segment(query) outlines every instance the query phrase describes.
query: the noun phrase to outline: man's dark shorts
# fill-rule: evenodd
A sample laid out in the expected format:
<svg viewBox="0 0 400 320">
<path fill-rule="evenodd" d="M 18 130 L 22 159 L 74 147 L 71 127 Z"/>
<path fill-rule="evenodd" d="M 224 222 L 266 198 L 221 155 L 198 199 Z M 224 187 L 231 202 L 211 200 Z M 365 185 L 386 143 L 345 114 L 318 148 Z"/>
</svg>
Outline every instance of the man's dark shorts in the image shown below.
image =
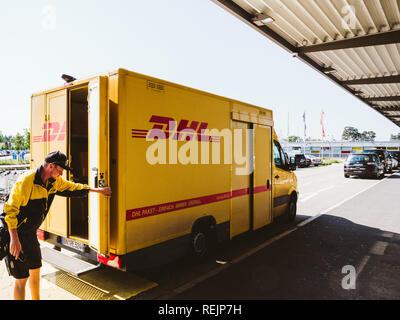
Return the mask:
<svg viewBox="0 0 400 320">
<path fill-rule="evenodd" d="M 19 259 L 15 261 L 15 257 L 10 254 L 5 257 L 6 264 L 9 275 L 17 279 L 21 279 L 28 278 L 30 269 L 36 269 L 41 268 L 42 265 L 41 258 L 42 260 L 40 246 L 39 242 L 37 238 L 36 232 L 30 232 L 28 233 L 19 234 L 19 239 L 21 243 L 23 253 L 21 254 Z"/>
</svg>

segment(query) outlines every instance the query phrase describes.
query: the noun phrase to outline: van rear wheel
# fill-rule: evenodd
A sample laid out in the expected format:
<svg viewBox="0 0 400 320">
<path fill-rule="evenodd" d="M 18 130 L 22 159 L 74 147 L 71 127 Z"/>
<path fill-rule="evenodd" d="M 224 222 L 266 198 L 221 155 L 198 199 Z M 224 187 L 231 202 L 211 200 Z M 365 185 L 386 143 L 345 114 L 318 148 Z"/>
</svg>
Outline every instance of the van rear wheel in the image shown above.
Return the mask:
<svg viewBox="0 0 400 320">
<path fill-rule="evenodd" d="M 196 261 L 201 260 L 211 253 L 213 249 L 216 242 L 215 228 L 214 227 L 203 224 L 194 229 L 191 234 L 190 249 L 190 254 L 192 259 Z"/>
<path fill-rule="evenodd" d="M 288 223 L 293 222 L 295 219 L 297 211 L 297 197 L 293 195 L 290 198 L 287 209 L 286 215 L 286 219 Z"/>
</svg>

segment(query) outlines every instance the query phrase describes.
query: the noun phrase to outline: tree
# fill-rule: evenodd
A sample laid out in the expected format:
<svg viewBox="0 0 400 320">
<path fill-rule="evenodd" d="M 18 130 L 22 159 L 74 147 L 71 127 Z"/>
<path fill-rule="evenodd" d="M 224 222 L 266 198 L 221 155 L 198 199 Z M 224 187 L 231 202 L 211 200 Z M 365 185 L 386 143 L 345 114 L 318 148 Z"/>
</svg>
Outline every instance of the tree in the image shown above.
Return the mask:
<svg viewBox="0 0 400 320">
<path fill-rule="evenodd" d="M 25 128 L 24 131 L 24 149 L 29 150 L 30 150 L 30 132 L 29 130 Z"/>
<path fill-rule="evenodd" d="M 17 150 L 23 150 L 25 145 L 24 136 L 20 135 L 22 134 L 17 133 L 15 137 L 12 137 L 11 141 L 14 143 L 14 149 Z"/>
<path fill-rule="evenodd" d="M 301 140 L 299 136 L 289 136 L 288 139 L 289 142 L 299 142 Z"/>
<path fill-rule="evenodd" d="M 361 133 L 361 140 L 364 141 L 368 141 L 373 142 L 375 140 L 376 134 L 374 131 L 365 131 Z"/>
<path fill-rule="evenodd" d="M 390 139 L 392 141 L 396 141 L 400 140 L 400 133 L 396 134 L 391 134 Z"/>
<path fill-rule="evenodd" d="M 361 135 L 358 130 L 357 128 L 346 126 L 343 131 L 342 135 L 342 139 L 344 140 L 351 141 L 359 141 L 361 137 Z"/>
<path fill-rule="evenodd" d="M 348 126 L 346 127 L 345 127 L 343 132 L 342 137 L 343 140 L 352 141 L 369 141 L 373 142 L 374 141 L 376 137 L 376 133 L 373 131 L 364 131 L 360 133 L 357 128 Z"/>
</svg>

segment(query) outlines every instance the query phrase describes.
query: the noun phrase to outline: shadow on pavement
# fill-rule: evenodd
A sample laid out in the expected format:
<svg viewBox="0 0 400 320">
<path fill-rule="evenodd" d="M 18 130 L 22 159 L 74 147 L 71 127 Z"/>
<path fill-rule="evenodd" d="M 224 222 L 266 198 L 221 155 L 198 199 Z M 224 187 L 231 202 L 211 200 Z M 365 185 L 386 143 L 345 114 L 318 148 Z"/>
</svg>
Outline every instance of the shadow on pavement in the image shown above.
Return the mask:
<svg viewBox="0 0 400 320">
<path fill-rule="evenodd" d="M 249 299 L 253 300 L 264 299 L 400 299 L 400 235 L 354 223 L 347 219 L 329 215 L 322 216 L 278 241 L 273 243 L 246 259 L 236 264 L 190 289 L 174 297 L 174 299 L 192 300 L 203 299 L 211 300 L 220 299 Z M 356 271 L 355 289 L 344 289 L 341 283 L 348 284 L 349 271 L 342 273 L 344 266 L 353 266 Z"/>
</svg>

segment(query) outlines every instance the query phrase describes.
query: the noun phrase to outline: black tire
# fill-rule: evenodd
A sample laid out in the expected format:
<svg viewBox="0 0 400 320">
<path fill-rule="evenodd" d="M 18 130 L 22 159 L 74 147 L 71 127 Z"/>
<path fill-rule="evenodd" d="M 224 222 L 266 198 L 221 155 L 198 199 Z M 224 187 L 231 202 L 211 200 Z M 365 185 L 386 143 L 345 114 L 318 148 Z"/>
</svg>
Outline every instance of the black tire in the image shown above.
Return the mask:
<svg viewBox="0 0 400 320">
<path fill-rule="evenodd" d="M 216 241 L 216 237 L 215 226 L 211 226 L 204 223 L 202 223 L 194 227 L 190 239 L 190 256 L 193 261 L 198 261 L 202 260 L 210 254 L 215 249 Z"/>
<path fill-rule="evenodd" d="M 297 197 L 294 195 L 293 194 L 290 198 L 287 209 L 286 214 L 286 221 L 289 223 L 293 222 L 295 220 L 297 211 Z"/>
<path fill-rule="evenodd" d="M 346 174 L 344 174 L 344 176 L 345 178 L 349 178 L 350 176 Z"/>
</svg>

